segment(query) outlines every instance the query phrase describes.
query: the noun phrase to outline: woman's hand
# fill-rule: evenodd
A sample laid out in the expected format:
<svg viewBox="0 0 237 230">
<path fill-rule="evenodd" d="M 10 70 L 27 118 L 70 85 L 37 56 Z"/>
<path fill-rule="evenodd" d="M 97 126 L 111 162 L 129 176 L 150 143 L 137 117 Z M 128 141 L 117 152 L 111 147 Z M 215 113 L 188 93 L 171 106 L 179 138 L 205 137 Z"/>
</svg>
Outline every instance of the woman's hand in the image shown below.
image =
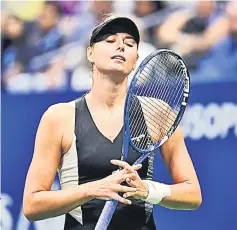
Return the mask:
<svg viewBox="0 0 237 230">
<path fill-rule="evenodd" d="M 123 185 L 121 185 L 121 183 L 133 177 L 135 172 L 141 168 L 141 165 L 137 165 L 133 166 L 127 165 L 130 167 L 122 167 L 125 169 L 118 171 L 116 171 L 111 175 L 103 179 L 93 182 L 89 183 L 89 195 L 93 198 L 105 200 L 109 200 L 113 199 L 125 204 L 131 204 L 131 201 L 122 197 L 117 193 L 121 192 L 126 194 L 127 193 L 132 193 L 136 192 L 136 188 Z"/>
<path fill-rule="evenodd" d="M 137 172 L 137 169 L 135 172 L 133 169 L 134 166 L 131 166 L 126 162 L 118 160 L 112 160 L 111 163 L 118 166 L 122 167 L 128 171 L 130 171 L 131 175 L 126 179 L 127 184 L 131 186 L 132 188 L 136 188 L 136 191 L 131 191 L 125 192 L 123 196 L 124 198 L 133 197 L 136 199 L 146 199 L 148 195 L 149 191 L 149 188 L 146 182 L 142 180 Z"/>
</svg>

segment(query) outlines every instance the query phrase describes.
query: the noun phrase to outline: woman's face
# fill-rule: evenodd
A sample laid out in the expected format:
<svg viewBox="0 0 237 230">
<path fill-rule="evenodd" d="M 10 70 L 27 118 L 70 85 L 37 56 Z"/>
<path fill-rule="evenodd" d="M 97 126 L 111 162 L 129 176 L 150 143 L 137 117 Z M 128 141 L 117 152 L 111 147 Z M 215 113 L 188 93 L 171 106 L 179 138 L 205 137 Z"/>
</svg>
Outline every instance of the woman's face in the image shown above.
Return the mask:
<svg viewBox="0 0 237 230">
<path fill-rule="evenodd" d="M 106 39 L 100 42 L 94 43 L 93 47 L 89 47 L 87 51 L 88 58 L 90 62 L 94 63 L 94 65 L 101 73 L 118 75 L 123 75 L 128 76 L 135 67 L 136 62 L 138 58 L 137 48 L 137 44 L 130 34 L 124 33 L 118 33 L 113 35 L 109 35 Z"/>
</svg>

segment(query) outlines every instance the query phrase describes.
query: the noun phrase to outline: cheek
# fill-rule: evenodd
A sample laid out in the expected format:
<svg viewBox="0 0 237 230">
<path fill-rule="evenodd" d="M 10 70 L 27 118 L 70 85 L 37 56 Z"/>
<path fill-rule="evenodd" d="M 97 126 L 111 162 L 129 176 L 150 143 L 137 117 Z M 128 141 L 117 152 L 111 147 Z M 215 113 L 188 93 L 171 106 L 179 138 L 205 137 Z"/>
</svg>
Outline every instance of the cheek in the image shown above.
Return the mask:
<svg viewBox="0 0 237 230">
<path fill-rule="evenodd" d="M 98 46 L 94 51 L 94 57 L 95 63 L 99 68 L 99 66 L 103 67 L 107 65 L 111 55 L 110 54 L 110 53 L 107 47 L 103 46 Z"/>
<path fill-rule="evenodd" d="M 101 45 L 101 44 L 97 46 L 94 52 L 95 54 L 96 59 L 97 57 L 97 61 L 98 59 L 103 61 L 103 60 L 107 59 L 110 55 L 109 56 L 110 51 L 107 46 Z"/>
<path fill-rule="evenodd" d="M 133 68 L 133 67 L 137 60 L 137 53 L 132 52 L 129 56 L 129 60 L 128 64 L 129 62 L 129 67 Z"/>
</svg>

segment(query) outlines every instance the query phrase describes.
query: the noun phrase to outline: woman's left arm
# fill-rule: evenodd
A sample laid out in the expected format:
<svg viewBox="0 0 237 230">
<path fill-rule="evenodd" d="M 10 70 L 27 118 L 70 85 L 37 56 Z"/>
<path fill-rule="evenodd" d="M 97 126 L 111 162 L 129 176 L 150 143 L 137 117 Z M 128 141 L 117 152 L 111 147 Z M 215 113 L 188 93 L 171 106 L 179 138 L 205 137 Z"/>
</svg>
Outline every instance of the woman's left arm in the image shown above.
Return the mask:
<svg viewBox="0 0 237 230">
<path fill-rule="evenodd" d="M 174 134 L 170 138 L 168 141 L 161 146 L 161 153 L 164 160 L 174 181 L 174 184 L 169 186 L 171 190 L 171 196 L 167 196 L 162 199 L 159 204 L 162 206 L 172 209 L 187 210 L 197 209 L 200 205 L 202 201 L 201 191 L 198 179 L 191 159 L 188 152 L 185 144 L 183 135 L 180 127 L 178 127 Z"/>
<path fill-rule="evenodd" d="M 193 210 L 198 208 L 202 202 L 202 198 L 201 191 L 198 179 L 193 165 L 185 144 L 182 132 L 180 127 L 178 127 L 174 134 L 162 145 L 161 149 L 161 153 L 164 160 L 168 168 L 173 179 L 174 183 L 173 185 L 168 185 L 153 181 L 142 180 L 137 172 L 133 172 L 134 174 L 132 178 L 125 180 L 129 185 L 136 188 L 138 190 L 135 192 L 128 192 L 123 195 L 124 198 L 133 197 L 137 199 L 141 199 L 154 204 L 158 204 L 167 208 L 181 210 Z M 127 163 L 122 161 L 114 160 L 110 163 L 125 168 L 131 173 L 133 171 L 130 170 L 131 166 Z"/>
</svg>

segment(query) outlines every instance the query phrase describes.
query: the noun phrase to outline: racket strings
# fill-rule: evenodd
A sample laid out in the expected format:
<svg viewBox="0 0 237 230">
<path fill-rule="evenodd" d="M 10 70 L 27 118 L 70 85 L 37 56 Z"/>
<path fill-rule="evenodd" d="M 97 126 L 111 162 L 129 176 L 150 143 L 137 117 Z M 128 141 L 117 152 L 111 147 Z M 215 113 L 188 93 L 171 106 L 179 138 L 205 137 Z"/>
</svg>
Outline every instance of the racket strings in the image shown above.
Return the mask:
<svg viewBox="0 0 237 230">
<path fill-rule="evenodd" d="M 160 103 L 164 105 L 165 107 L 165 103 L 161 100 L 160 99 Z M 150 95 L 155 98 L 158 96 L 156 95 Z M 140 82 L 139 79 L 138 81 Z M 175 117 L 174 116 L 174 118 L 175 118 Z"/>
<path fill-rule="evenodd" d="M 164 102 L 161 100 L 159 100 L 159 104 L 160 103 L 164 106 L 166 106 Z M 149 104 L 152 106 L 153 106 L 149 101 L 151 101 L 146 99 L 146 98 L 143 99 L 148 101 L 147 102 Z M 174 119 L 177 117 L 173 116 Z M 165 109 L 162 108 L 161 107 L 162 110 L 161 111 Z M 153 96 L 154 96 L 154 95 L 153 94 Z M 166 111 L 167 110 L 165 110 L 165 111 Z"/>
<path fill-rule="evenodd" d="M 163 114 L 161 114 L 157 112 L 158 110 L 157 111 L 153 110 L 153 107 L 149 107 L 148 104 L 150 103 L 148 99 L 146 98 L 143 99 L 148 103 L 140 102 L 142 105 L 141 107 L 143 108 L 143 112 L 147 114 L 146 115 L 152 122 L 157 123 L 157 118 L 159 123 L 159 121 L 165 124 L 162 120 L 166 114 L 166 113 L 170 111 L 168 109 L 164 112 L 162 111 L 158 111 L 162 113 Z M 166 122 L 168 123 L 167 127 L 168 127 L 172 126 L 173 123 L 171 122 Z M 174 122 L 176 120 L 172 119 L 170 119 Z M 173 118 L 175 117 L 173 116 L 169 116 Z M 152 113 L 153 116 L 149 115 Z"/>
<path fill-rule="evenodd" d="M 168 132 L 172 126 L 175 121 L 177 116 L 180 109 L 180 107 L 179 106 L 177 110 L 177 106 L 172 106 L 172 111 L 168 107 L 166 111 L 166 116 L 162 116 L 165 118 L 163 123 L 162 121 L 161 126 L 160 131 L 161 129 L 160 135 L 157 140 L 161 140 Z M 170 66 L 166 66 L 166 68 L 168 68 L 168 71 L 165 71 L 166 79 L 168 79 L 168 81 L 172 81 L 174 73 L 175 74 L 180 75 L 181 70 L 179 62 L 177 62 L 177 59 L 172 56 L 168 55 L 163 55 L 163 58 L 161 55 L 161 61 L 162 65 L 167 59 L 171 64 L 172 68 L 169 68 Z M 169 99 L 165 101 L 170 105 L 172 100 L 175 105 L 176 103 L 177 94 L 181 96 L 178 98 L 182 98 L 181 95 L 182 95 L 180 91 L 182 91 L 183 87 L 184 86 L 180 87 L 182 81 L 178 81 L 178 84 L 176 79 L 180 79 L 178 75 L 178 78 L 175 78 L 176 82 L 175 84 L 176 86 L 174 90 L 174 91 L 178 91 L 176 90 L 179 89 L 179 93 L 176 93 L 176 97 L 173 101 L 171 96 L 170 95 L 172 91 L 172 86 L 169 84 L 165 84 L 163 85 L 167 85 L 166 90 L 163 90 L 163 91 L 165 95 L 161 95 L 161 96 Z M 160 70 L 156 68 L 156 72 Z M 175 119 L 171 119 L 174 118 L 175 116 Z M 178 103 L 181 104 L 181 103 L 182 102 Z M 174 116 L 171 115 L 173 114 Z"/>
<path fill-rule="evenodd" d="M 165 113 L 166 112 L 167 113 L 168 111 L 168 115 L 166 121 L 168 120 L 168 116 L 171 115 L 170 110 L 166 109 Z M 164 123 L 163 121 L 163 125 L 164 127 Z M 167 73 L 167 72 L 166 71 L 166 73 Z M 164 91 L 164 90 L 163 89 L 163 91 Z M 143 105 L 143 107 L 144 107 L 144 106 Z M 164 115 L 163 114 L 163 116 L 164 116 Z M 154 121 L 153 120 L 153 122 L 154 122 Z M 169 128 L 170 128 L 170 127 L 169 126 Z M 154 131 L 154 130 L 153 129 L 153 131 Z"/>
<path fill-rule="evenodd" d="M 177 86 L 175 87 L 179 87 L 182 82 L 183 81 L 178 81 L 179 84 L 175 84 L 178 82 L 176 81 L 172 81 L 170 75 L 170 70 L 172 69 L 167 67 L 168 71 L 163 68 L 162 69 L 162 65 L 161 65 L 161 69 L 165 72 L 161 73 L 160 74 L 159 69 L 156 68 L 156 71 L 152 73 L 157 74 L 159 74 L 159 76 L 163 74 L 168 76 L 165 76 L 166 81 L 168 80 L 174 84 Z M 165 86 L 160 90 L 164 93 L 160 95 L 161 98 L 165 96 L 167 97 L 167 92 L 168 94 L 169 90 L 164 90 L 164 87 L 170 87 L 171 84 L 167 84 L 167 81 L 166 84 L 163 84 Z M 179 78 L 180 76 L 179 72 L 180 73 L 182 69 L 180 68 L 177 71 L 177 67 L 181 67 L 180 66 L 180 63 L 176 60 L 175 70 L 176 72 L 176 76 L 177 74 Z M 150 65 L 155 66 L 158 61 L 162 61 L 160 62 L 163 64 L 164 59 L 166 58 L 167 61 L 167 58 L 163 55 L 165 57 L 158 57 L 162 60 L 156 60 L 156 63 L 152 58 L 151 63 L 152 61 L 155 62 Z M 170 102 L 172 99 L 173 98 L 169 97 L 169 101 L 167 101 L 170 105 Z M 168 56 L 168 60 L 169 60 L 171 56 L 169 54 Z M 150 79 L 149 76 L 147 80 L 151 80 L 152 81 L 154 79 Z M 180 92 L 177 92 L 179 93 L 175 95 L 180 95 Z M 180 87 L 180 91 L 181 90 L 184 88 Z M 148 64 L 146 67 L 149 69 L 149 68 Z M 163 79 L 163 77 L 159 78 L 162 79 Z M 165 83 L 164 80 L 162 81 Z M 172 61 L 169 62 L 172 63 Z M 143 70 L 146 71 L 146 69 Z M 159 90 L 158 94 L 160 92 Z M 176 102 L 175 100 L 174 103 Z M 152 68 L 154 68 L 153 66 Z M 178 77 L 177 79 L 179 79 Z M 153 85 L 155 85 L 154 83 Z M 174 62 L 174 59 L 173 60 Z"/>
<path fill-rule="evenodd" d="M 164 116 L 169 110 L 168 107 L 165 111 L 164 109 L 160 110 L 156 109 L 158 110 L 153 110 L 154 105 L 153 107 L 149 107 L 148 104 L 150 104 L 150 100 L 146 98 L 144 98 L 144 102 L 145 100 L 146 102 L 147 103 L 141 102 L 143 110 L 145 111 L 143 112 L 149 112 L 146 114 L 148 118 L 149 118 L 153 121 L 156 122 L 157 118 L 160 119 L 161 117 L 161 120 Z M 153 116 L 148 115 L 150 114 L 151 112 Z M 173 116 L 171 116 L 171 118 L 176 118 Z M 172 119 L 173 122 L 176 119 Z M 168 123 L 171 125 L 174 123 Z"/>
<path fill-rule="evenodd" d="M 160 134 L 159 138 L 164 134 L 162 133 L 167 133 L 170 128 L 172 125 L 174 121 L 172 117 L 172 120 L 173 122 L 169 122 L 170 117 L 169 119 L 170 110 L 168 109 L 162 114 L 155 113 L 155 115 L 154 116 L 154 112 L 151 112 L 151 110 L 154 111 L 154 110 L 147 106 L 146 107 L 146 103 L 142 102 L 140 103 L 142 104 L 141 106 L 143 110 L 143 113 L 146 119 L 144 120 L 149 120 L 150 123 L 149 128 L 152 133 L 156 133 L 157 131 L 157 129 L 156 124 L 158 123 L 162 126 L 161 130 L 163 130 Z M 138 136 L 145 133 L 147 128 L 147 126 L 145 122 L 141 125 L 140 124 L 138 129 L 137 130 L 135 126 L 131 126 L 135 128 L 133 128 L 131 133 L 134 134 L 131 136 Z M 144 144 L 145 139 L 143 139 L 143 142 L 141 142 L 142 147 Z M 153 113 L 152 115 L 149 114 Z M 148 100 L 146 99 L 145 99 L 146 101 Z M 135 114 L 134 112 L 133 114 Z M 167 119 L 164 119 L 165 118 Z"/>
<path fill-rule="evenodd" d="M 170 110 L 165 109 L 167 110 L 165 110 L 162 108 L 161 108 L 161 114 L 163 111 L 164 110 L 165 113 Z M 150 101 L 145 98 L 145 100 L 146 100 L 148 104 L 150 104 L 152 108 L 152 104 L 150 103 L 149 102 Z M 162 100 L 158 101 L 160 102 L 167 107 L 163 102 Z M 171 116 L 173 115 L 169 116 L 172 117 L 174 119 L 176 119 L 176 116 Z M 155 97 L 158 95 L 152 95 L 151 96 Z M 155 111 L 150 108 L 152 111 L 153 112 Z M 149 89 L 150 89 L 150 88 L 149 87 Z M 144 95 L 144 92 L 143 93 Z M 157 114 L 156 113 L 156 115 L 157 115 Z"/>
<path fill-rule="evenodd" d="M 161 91 L 164 92 L 167 92 L 169 90 L 164 90 L 164 88 L 162 88 Z M 145 92 L 141 92 L 142 95 L 145 95 L 147 93 Z M 161 94 L 160 96 L 161 98 L 164 97 L 164 94 L 163 92 L 163 95 Z M 152 81 L 152 78 L 151 80 L 148 76 L 147 79 L 148 80 Z M 147 90 L 151 90 L 151 88 L 149 87 L 147 87 Z M 150 96 L 157 97 L 157 95 L 156 95 L 152 95 Z M 155 85 L 155 84 L 152 84 L 154 89 Z M 138 80 L 140 82 L 141 82 L 139 78 Z M 146 68 L 144 71 L 146 72 Z M 164 84 L 162 85 L 166 85 L 168 84 Z M 155 71 L 154 74 L 156 74 Z M 143 72 L 142 74 L 144 74 Z"/>
<path fill-rule="evenodd" d="M 163 101 L 163 100 L 158 101 L 164 106 L 166 106 L 164 102 Z M 145 97 L 145 100 L 147 100 L 147 103 L 151 105 L 152 107 L 152 105 L 149 101 L 149 99 L 148 101 Z M 173 116 L 174 119 L 177 117 Z M 164 110 L 162 107 L 161 110 Z M 152 95 L 153 97 L 155 96 L 153 95 Z M 165 109 L 165 111 L 166 111 L 166 110 Z"/>
<path fill-rule="evenodd" d="M 148 109 L 150 113 L 151 112 L 159 117 L 161 117 L 160 114 L 161 112 L 161 115 L 164 115 L 167 111 L 167 105 L 163 102 L 160 100 L 156 102 L 152 102 L 155 103 L 158 105 L 160 104 L 163 105 L 158 109 L 154 109 L 154 104 L 151 103 L 149 99 L 150 98 L 145 97 L 143 98 L 141 99 L 147 102 L 145 103 L 144 103 L 140 101 L 140 102 L 144 104 L 144 107 L 142 106 L 144 109 L 145 105 Z M 136 121 L 132 118 L 136 115 L 136 112 L 134 108 L 131 111 L 131 118 L 134 123 Z M 170 117 L 170 119 L 171 117 L 173 122 L 176 118 L 176 116 L 171 115 Z M 166 109 L 165 109 L 161 107 L 164 106 L 162 107 L 166 107 Z M 172 122 L 171 124 L 173 124 Z"/>
<path fill-rule="evenodd" d="M 150 122 L 149 129 L 150 127 L 150 132 L 155 134 L 156 132 L 155 122 L 154 118 L 155 117 L 157 118 L 159 123 L 162 123 L 163 128 L 160 130 L 165 129 L 165 132 L 160 132 L 160 137 L 164 135 L 162 134 L 165 133 L 168 131 L 172 124 L 170 123 L 168 126 L 164 123 L 166 122 L 162 122 L 163 118 L 167 112 L 169 114 L 165 116 L 168 118 L 170 112 L 167 108 L 165 111 L 161 111 L 161 114 L 155 113 L 155 116 L 154 116 L 154 111 L 152 108 L 152 106 L 146 106 L 142 105 L 143 111 L 145 115 L 145 116 Z M 147 124 L 145 123 L 143 123 L 142 127 L 141 124 L 139 129 L 137 129 L 137 132 L 131 132 L 135 134 L 143 132 L 141 133 L 147 132 Z M 146 139 L 142 139 L 144 140 L 141 142 L 139 147 L 142 146 L 144 146 L 145 143 L 144 143 Z M 152 110 L 153 116 L 153 118 L 147 115 L 152 112 L 148 110 Z M 144 104 L 143 102 L 140 103 Z M 167 118 L 166 121 L 168 120 Z M 149 142 L 150 144 L 150 139 Z M 159 119 L 158 117 L 159 115 Z M 146 107 L 148 108 L 145 108 Z"/>
<path fill-rule="evenodd" d="M 160 102 L 164 105 L 165 105 L 162 100 L 158 101 Z M 151 95 L 152 97 L 156 97 L 158 95 Z M 142 94 L 145 94 L 145 92 L 142 92 Z M 175 119 L 176 117 L 177 116 L 172 117 Z M 138 80 L 140 82 L 141 82 L 139 78 Z M 147 89 L 150 90 L 150 89 L 151 88 Z M 142 84 L 144 85 L 143 82 Z M 153 86 L 155 85 L 154 83 Z M 151 90 L 153 90 L 152 88 Z M 145 71 L 146 71 L 146 70 L 145 69 Z M 148 78 L 149 78 L 149 77 L 148 76 Z"/>
<path fill-rule="evenodd" d="M 144 105 L 140 106 L 143 108 L 143 113 L 145 113 L 145 115 L 148 119 L 148 120 L 152 121 L 150 123 L 150 129 L 155 132 L 156 128 L 157 127 L 153 124 L 156 123 L 161 123 L 169 129 L 172 125 L 174 123 L 168 122 L 165 123 L 163 120 L 162 122 L 162 118 L 163 118 L 165 114 L 161 115 L 160 115 L 156 113 L 158 115 L 156 116 L 151 116 L 150 114 L 151 110 L 149 108 L 147 109 L 146 110 L 145 105 L 146 104 L 142 103 Z M 140 133 L 145 132 L 146 128 L 146 124 L 145 123 L 142 125 L 140 125 L 139 129 L 134 129 L 138 131 L 136 132 L 131 132 L 134 133 L 134 135 L 138 135 Z M 166 113 L 168 112 L 169 113 L 168 109 L 166 112 Z M 168 123 L 169 125 L 166 124 Z M 134 127 L 136 126 L 131 126 Z M 168 117 L 167 115 L 166 117 Z M 158 118 L 158 122 L 157 120 Z M 154 126 L 154 130 L 153 128 Z"/>
<path fill-rule="evenodd" d="M 178 60 L 178 62 L 176 61 L 175 69 L 174 71 L 177 75 L 178 78 L 175 79 L 179 80 L 177 85 L 176 83 L 176 89 L 173 91 L 176 91 L 178 87 L 179 89 L 178 93 L 176 93 L 176 96 L 175 96 L 173 104 L 181 104 L 183 92 L 184 82 L 183 80 L 184 76 L 183 71 L 183 67 L 180 66 L 180 62 Z M 174 109 L 172 110 L 174 110 L 178 113 L 180 109 L 180 106 L 178 107 L 179 109 L 177 110 L 177 106 L 176 106 L 172 108 Z M 170 98 L 169 103 L 168 101 L 169 105 L 172 99 Z M 177 96 L 179 95 L 180 97 Z M 170 55 L 169 57 L 171 57 Z M 181 84 L 181 88 L 180 86 Z M 177 100 L 178 98 L 178 102 Z"/>
<path fill-rule="evenodd" d="M 171 75 L 170 72 L 172 69 L 167 67 L 168 71 L 163 68 L 162 67 L 160 68 L 164 70 L 164 74 L 162 72 L 160 75 L 159 69 L 156 68 L 156 72 L 155 70 L 154 74 L 159 74 L 159 77 L 161 74 L 165 75 L 167 75 L 166 80 L 167 80 L 171 81 L 169 82 L 168 83 L 172 82 L 173 84 L 175 83 L 176 87 L 178 88 L 182 82 L 183 81 L 178 81 L 179 84 L 177 84 L 176 85 L 177 81 L 173 82 L 175 81 L 170 80 L 173 78 L 169 77 Z M 169 90 L 165 90 L 164 91 L 164 87 L 169 87 L 169 89 L 171 84 L 167 84 L 167 81 L 166 84 L 163 84 L 163 88 L 161 88 L 161 91 L 164 93 L 160 95 L 161 98 L 165 96 L 166 96 L 167 98 L 167 93 L 171 91 Z M 177 75 L 180 75 L 181 67 L 177 72 L 177 67 L 180 67 L 180 63 L 176 61 L 175 70 L 174 70 L 176 74 Z M 153 65 L 154 67 L 156 63 L 158 61 L 159 61 L 163 64 L 162 60 L 167 59 L 165 56 L 166 55 L 162 55 L 165 57 L 160 57 L 161 60 L 156 60 L 156 62 L 153 60 L 154 59 L 150 60 L 154 62 Z M 169 97 L 168 97 L 170 100 L 166 100 L 168 103 L 173 98 Z M 148 80 L 153 80 L 148 77 L 147 81 Z M 184 88 L 180 87 L 180 91 L 181 90 Z M 169 54 L 168 59 L 171 57 Z M 175 95 L 180 95 L 180 93 L 179 93 Z M 173 64 L 171 61 L 169 62 Z M 148 68 L 149 68 L 148 64 L 147 67 Z M 163 79 L 162 77 L 159 79 Z M 157 97 L 157 95 L 154 96 Z M 176 103 L 176 102 L 177 101 L 173 102 Z M 173 61 L 174 63 L 174 58 Z M 159 90 L 158 93 L 160 92 Z M 180 78 L 176 78 L 178 79 Z M 155 85 L 154 83 L 153 85 Z M 181 76 L 178 76 L 179 77 Z M 164 80 L 163 81 L 164 83 Z"/>
<path fill-rule="evenodd" d="M 130 135 L 134 145 L 140 149 L 149 148 L 150 144 L 154 145 L 166 135 L 174 123 L 179 112 L 182 99 L 184 85 L 183 80 L 184 77 L 183 68 L 177 58 L 168 54 L 162 54 L 164 55 L 155 56 L 150 60 L 137 78 L 137 82 L 134 88 L 134 97 L 133 97 L 129 112 L 129 117 Z M 146 138 L 150 136 L 153 138 Z M 147 135 L 148 131 L 150 135 Z"/>
</svg>

